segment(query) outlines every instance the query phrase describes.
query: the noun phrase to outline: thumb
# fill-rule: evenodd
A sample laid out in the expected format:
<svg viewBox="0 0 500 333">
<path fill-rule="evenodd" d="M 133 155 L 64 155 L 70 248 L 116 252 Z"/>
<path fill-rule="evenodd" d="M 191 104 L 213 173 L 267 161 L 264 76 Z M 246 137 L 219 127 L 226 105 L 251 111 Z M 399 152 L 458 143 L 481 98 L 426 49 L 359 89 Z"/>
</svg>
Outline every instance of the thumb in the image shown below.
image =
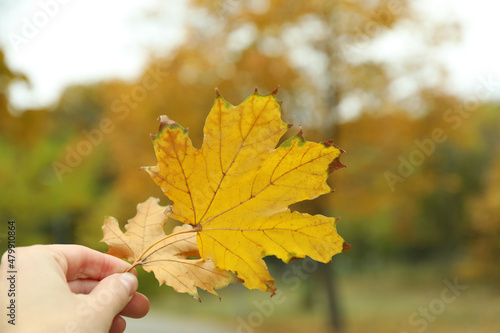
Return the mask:
<svg viewBox="0 0 500 333">
<path fill-rule="evenodd" d="M 95 306 L 100 309 L 101 315 L 104 320 L 111 322 L 116 315 L 121 312 L 131 299 L 138 286 L 138 281 L 136 276 L 128 272 L 126 273 L 110 275 L 99 282 L 88 296 L 91 298 Z"/>
</svg>

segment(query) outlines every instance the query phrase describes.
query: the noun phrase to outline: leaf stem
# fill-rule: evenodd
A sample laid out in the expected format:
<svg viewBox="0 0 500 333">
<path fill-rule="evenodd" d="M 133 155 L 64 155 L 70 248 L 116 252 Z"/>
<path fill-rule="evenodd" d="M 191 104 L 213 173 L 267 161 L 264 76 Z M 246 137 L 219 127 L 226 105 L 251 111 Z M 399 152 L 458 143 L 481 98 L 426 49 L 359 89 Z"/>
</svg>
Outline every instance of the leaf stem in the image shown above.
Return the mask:
<svg viewBox="0 0 500 333">
<path fill-rule="evenodd" d="M 126 270 L 126 272 L 129 272 L 137 266 L 142 265 L 143 261 L 140 261 L 136 260 L 129 269 Z"/>
</svg>

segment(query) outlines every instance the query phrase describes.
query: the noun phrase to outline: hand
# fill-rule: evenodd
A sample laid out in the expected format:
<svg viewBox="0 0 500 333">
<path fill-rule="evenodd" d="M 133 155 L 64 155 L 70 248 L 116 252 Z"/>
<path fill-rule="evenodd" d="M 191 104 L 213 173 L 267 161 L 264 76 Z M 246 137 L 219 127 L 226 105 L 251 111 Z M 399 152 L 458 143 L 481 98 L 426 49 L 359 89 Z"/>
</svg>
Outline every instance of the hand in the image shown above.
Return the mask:
<svg viewBox="0 0 500 333">
<path fill-rule="evenodd" d="M 94 332 L 124 332 L 126 323 L 122 316 L 140 318 L 146 315 L 149 310 L 149 300 L 143 295 L 136 292 L 138 285 L 135 269 L 130 273 L 124 273 L 131 265 L 112 256 L 78 245 L 37 245 L 28 247 L 15 248 L 16 271 L 15 302 L 16 309 L 15 326 L 8 323 L 9 318 L 5 314 L 12 298 L 7 296 L 10 286 L 7 257 L 3 255 L 0 267 L 0 308 L 2 309 L 0 325 L 0 332 L 55 332 L 59 333 Z"/>
</svg>

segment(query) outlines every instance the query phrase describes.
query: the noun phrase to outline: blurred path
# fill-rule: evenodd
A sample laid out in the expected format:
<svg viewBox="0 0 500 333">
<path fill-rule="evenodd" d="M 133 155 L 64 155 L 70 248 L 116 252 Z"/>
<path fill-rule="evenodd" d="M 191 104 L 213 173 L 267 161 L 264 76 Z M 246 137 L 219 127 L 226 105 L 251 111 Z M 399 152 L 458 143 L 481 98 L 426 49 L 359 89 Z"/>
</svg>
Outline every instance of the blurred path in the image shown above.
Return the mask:
<svg viewBox="0 0 500 333">
<path fill-rule="evenodd" d="M 196 318 L 187 319 L 183 318 L 177 318 L 169 316 L 164 316 L 156 314 L 148 314 L 145 318 L 137 319 L 125 318 L 127 322 L 127 327 L 124 333 L 147 333 L 145 332 L 160 333 L 164 332 L 167 333 L 234 333 L 235 330 L 230 328 L 229 326 L 223 326 L 214 322 L 200 320 L 196 320 Z"/>
</svg>

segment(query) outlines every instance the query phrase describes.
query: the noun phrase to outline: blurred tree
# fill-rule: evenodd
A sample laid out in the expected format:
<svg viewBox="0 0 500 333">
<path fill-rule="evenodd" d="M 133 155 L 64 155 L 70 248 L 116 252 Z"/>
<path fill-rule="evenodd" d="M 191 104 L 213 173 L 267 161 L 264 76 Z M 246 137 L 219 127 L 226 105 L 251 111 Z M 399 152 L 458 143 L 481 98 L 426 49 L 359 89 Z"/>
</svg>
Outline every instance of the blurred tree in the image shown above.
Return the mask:
<svg viewBox="0 0 500 333">
<path fill-rule="evenodd" d="M 16 218 L 18 233 L 18 246 L 37 243 L 71 243 L 75 241 L 74 226 L 85 218 L 86 212 L 96 198 L 99 185 L 99 178 L 95 176 L 103 158 L 103 154 L 97 154 L 91 159 L 84 161 L 78 152 L 83 139 L 76 134 L 77 128 L 73 122 L 60 122 L 55 113 L 47 110 L 27 110 L 15 117 L 3 107 L 0 111 L 4 128 L 0 134 L 0 152 L 2 156 L 2 163 L 0 167 L 0 184 L 3 190 L 0 195 L 0 215 L 3 220 Z M 58 159 L 65 164 L 66 173 L 59 172 L 61 163 Z M 67 160 L 72 160 L 69 166 Z"/>
<path fill-rule="evenodd" d="M 482 151 L 483 158 L 470 166 L 481 181 L 483 190 L 468 202 L 467 208 L 470 210 L 471 222 L 467 235 L 463 238 L 467 241 L 468 251 L 467 259 L 459 266 L 461 274 L 474 279 L 482 279 L 486 277 L 497 285 L 500 280 L 500 268 L 498 264 L 500 260 L 500 150 L 500 138 L 497 133 L 500 126 L 500 119 L 499 106 L 487 105 L 480 110 L 483 115 L 479 124 L 479 141 L 477 145 Z M 478 163 L 484 168 L 484 172 L 477 172 Z"/>
<path fill-rule="evenodd" d="M 8 99 L 8 93 L 9 87 L 14 81 L 19 80 L 27 81 L 27 78 L 23 74 L 12 72 L 5 61 L 4 53 L 2 49 L 0 49 L 0 131 L 3 135 L 7 135 L 9 117 L 8 116 L 10 107 Z"/>
</svg>

